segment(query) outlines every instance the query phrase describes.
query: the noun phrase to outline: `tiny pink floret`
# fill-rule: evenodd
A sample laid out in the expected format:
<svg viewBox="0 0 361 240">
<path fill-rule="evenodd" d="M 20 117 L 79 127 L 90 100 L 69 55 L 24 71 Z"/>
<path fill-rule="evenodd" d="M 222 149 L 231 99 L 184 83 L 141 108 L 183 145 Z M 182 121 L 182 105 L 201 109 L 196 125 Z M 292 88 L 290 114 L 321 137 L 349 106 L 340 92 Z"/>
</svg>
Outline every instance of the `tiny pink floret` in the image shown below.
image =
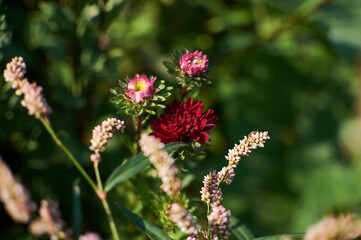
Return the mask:
<svg viewBox="0 0 361 240">
<path fill-rule="evenodd" d="M 156 78 L 152 77 L 150 81 L 145 75 L 141 75 L 135 77 L 130 80 L 126 89 L 127 95 L 134 103 L 138 103 L 145 100 L 147 98 L 152 98 L 154 94 L 154 91 L 153 84 Z"/>
<path fill-rule="evenodd" d="M 208 67 L 208 62 L 207 55 L 203 55 L 201 51 L 196 51 L 192 53 L 187 53 L 183 55 L 179 66 L 183 74 L 187 77 L 199 77 L 205 74 Z"/>
</svg>

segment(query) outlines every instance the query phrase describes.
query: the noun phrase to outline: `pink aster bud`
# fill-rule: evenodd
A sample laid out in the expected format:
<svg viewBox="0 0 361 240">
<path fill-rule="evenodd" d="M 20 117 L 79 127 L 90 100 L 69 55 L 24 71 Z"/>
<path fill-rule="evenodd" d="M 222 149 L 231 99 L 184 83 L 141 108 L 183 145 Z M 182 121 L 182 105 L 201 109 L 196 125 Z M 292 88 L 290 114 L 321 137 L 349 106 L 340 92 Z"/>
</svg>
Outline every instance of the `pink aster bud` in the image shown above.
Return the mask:
<svg viewBox="0 0 361 240">
<path fill-rule="evenodd" d="M 113 137 L 114 133 L 119 132 L 123 132 L 124 128 L 124 121 L 121 121 L 115 118 L 107 118 L 109 119 L 103 121 L 101 125 L 98 125 L 93 129 L 92 134 L 92 138 L 90 141 L 91 145 L 89 149 L 95 152 L 90 157 L 90 159 L 95 163 L 93 164 L 97 164 L 101 161 L 100 153 L 105 150 L 105 146 L 108 145 L 110 139 Z"/>
<path fill-rule="evenodd" d="M 136 76 L 130 80 L 126 89 L 126 93 L 127 95 L 134 103 L 138 103 L 143 101 L 148 98 L 152 98 L 154 94 L 154 90 L 153 86 L 154 82 L 156 79 L 156 77 L 152 77 L 150 80 L 143 74 L 144 75 Z"/>
<path fill-rule="evenodd" d="M 40 219 L 34 221 L 29 225 L 29 229 L 31 233 L 36 235 L 40 235 L 44 233 L 47 233 L 51 239 L 65 238 L 69 238 L 72 234 L 71 228 L 64 230 L 65 224 L 61 217 L 58 207 L 58 203 L 54 201 L 50 200 L 42 200 L 39 211 Z"/>
<path fill-rule="evenodd" d="M 192 214 L 188 212 L 185 208 L 181 206 L 177 203 L 172 203 L 174 204 L 169 205 L 169 208 L 168 213 L 172 222 L 173 222 L 179 227 L 182 232 L 188 234 L 192 235 L 196 235 L 199 231 L 200 230 L 200 226 L 195 223 L 197 222 L 195 218 L 193 218 Z"/>
<path fill-rule="evenodd" d="M 176 197 L 180 191 L 181 185 L 181 181 L 176 176 L 179 170 L 174 162 L 174 159 L 170 157 L 168 153 L 163 149 L 164 145 L 159 138 L 152 136 L 146 135 L 148 134 L 143 133 L 139 141 L 139 144 L 144 156 L 149 157 L 150 161 L 156 170 L 158 176 L 162 182 L 161 189 L 168 195 Z"/>
<path fill-rule="evenodd" d="M 31 201 L 29 192 L 22 184 L 19 180 L 15 178 L 10 169 L 5 162 L 3 162 L 0 157 L 0 201 L 3 202 L 5 209 L 8 213 L 13 219 L 15 221 L 21 223 L 28 223 L 30 219 L 31 213 L 36 210 L 36 205 Z"/>
<path fill-rule="evenodd" d="M 230 236 L 231 224 L 231 213 L 230 211 L 225 209 L 224 206 L 220 205 L 213 205 L 212 210 L 208 218 L 209 222 L 210 233 L 211 239 L 228 239 Z"/>
<path fill-rule="evenodd" d="M 189 77 L 199 77 L 206 74 L 206 71 L 208 67 L 208 60 L 206 55 L 202 55 L 202 52 L 196 51 L 192 53 L 187 53 L 183 55 L 179 64 L 179 66 L 184 76 Z"/>
</svg>

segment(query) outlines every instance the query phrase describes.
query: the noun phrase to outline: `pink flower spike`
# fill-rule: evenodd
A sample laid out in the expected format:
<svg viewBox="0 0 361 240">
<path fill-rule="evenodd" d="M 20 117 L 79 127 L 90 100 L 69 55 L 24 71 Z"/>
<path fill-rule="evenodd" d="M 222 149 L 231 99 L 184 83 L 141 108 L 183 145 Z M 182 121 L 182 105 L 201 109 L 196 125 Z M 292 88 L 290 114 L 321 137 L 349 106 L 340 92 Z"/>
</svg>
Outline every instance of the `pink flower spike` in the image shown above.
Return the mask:
<svg viewBox="0 0 361 240">
<path fill-rule="evenodd" d="M 187 53 L 183 55 L 179 66 L 184 76 L 189 77 L 199 77 L 205 74 L 208 67 L 208 62 L 207 55 L 202 55 L 202 52 L 196 51 L 192 53 Z"/>
<path fill-rule="evenodd" d="M 151 80 L 149 80 L 145 75 L 141 75 L 133 78 L 129 81 L 126 91 L 127 91 L 127 95 L 134 103 L 138 103 L 145 100 L 145 98 L 152 98 L 154 93 L 154 91 L 153 84 L 156 79 L 155 77 L 151 78 Z"/>
</svg>

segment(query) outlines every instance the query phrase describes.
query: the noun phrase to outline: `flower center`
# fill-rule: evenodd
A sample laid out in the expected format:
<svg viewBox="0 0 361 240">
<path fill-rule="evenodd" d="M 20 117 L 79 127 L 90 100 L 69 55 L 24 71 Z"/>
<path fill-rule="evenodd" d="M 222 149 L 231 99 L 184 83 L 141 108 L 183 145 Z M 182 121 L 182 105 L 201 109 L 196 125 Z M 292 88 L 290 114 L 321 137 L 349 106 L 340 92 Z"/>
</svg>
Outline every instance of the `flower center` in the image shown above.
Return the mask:
<svg viewBox="0 0 361 240">
<path fill-rule="evenodd" d="M 199 57 L 194 57 L 192 63 L 194 65 L 199 66 L 203 64 L 203 59 Z"/>
<path fill-rule="evenodd" d="M 147 85 L 145 81 L 143 80 L 138 80 L 140 81 L 136 81 L 134 84 L 134 91 L 137 92 L 145 90 L 147 87 Z"/>
</svg>

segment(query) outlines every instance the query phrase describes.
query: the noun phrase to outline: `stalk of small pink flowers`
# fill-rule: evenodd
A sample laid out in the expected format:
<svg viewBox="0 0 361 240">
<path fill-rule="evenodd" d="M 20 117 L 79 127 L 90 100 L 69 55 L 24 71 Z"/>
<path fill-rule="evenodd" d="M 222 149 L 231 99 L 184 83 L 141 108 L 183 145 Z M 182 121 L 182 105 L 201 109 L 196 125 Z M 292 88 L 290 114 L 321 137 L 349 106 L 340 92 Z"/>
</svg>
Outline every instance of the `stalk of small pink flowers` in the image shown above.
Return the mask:
<svg viewBox="0 0 361 240">
<path fill-rule="evenodd" d="M 38 120 L 42 117 L 46 117 L 50 112 L 51 114 L 51 109 L 43 97 L 42 92 L 42 87 L 36 85 L 36 83 L 31 83 L 25 78 L 24 78 L 26 66 L 24 62 L 22 57 L 15 57 L 6 65 L 6 69 L 4 71 L 4 77 L 6 82 L 11 82 L 12 88 L 16 90 L 15 93 L 18 95 L 24 94 L 24 98 L 21 102 L 21 105 L 28 109 L 28 115 L 34 115 Z"/>
<path fill-rule="evenodd" d="M 5 209 L 8 213 L 13 219 L 15 221 L 21 223 L 28 223 L 30 219 L 31 215 L 36 209 L 36 205 L 31 201 L 29 192 L 22 184 L 19 180 L 14 177 L 10 169 L 5 162 L 4 163 L 0 157 L 0 201 L 3 202 Z"/>
<path fill-rule="evenodd" d="M 158 175 L 162 182 L 161 188 L 167 195 L 171 196 L 176 197 L 180 191 L 181 184 L 180 180 L 176 176 L 178 173 L 178 169 L 174 162 L 174 159 L 170 157 L 168 153 L 163 149 L 164 145 L 161 140 L 153 136 L 149 136 L 148 134 L 143 133 L 139 141 L 139 144 L 144 155 L 144 156 L 149 157 L 150 162 L 152 163 L 156 170 Z"/>
<path fill-rule="evenodd" d="M 91 232 L 86 232 L 85 234 L 80 236 L 78 240 L 102 240 L 99 234 Z"/>
<path fill-rule="evenodd" d="M 220 203 L 222 199 L 222 192 L 220 188 L 219 187 L 219 183 L 221 183 L 217 180 L 219 179 L 219 174 L 214 170 L 204 177 L 203 183 L 204 185 L 201 190 L 201 200 L 205 202 L 209 205 L 213 203 Z"/>
<path fill-rule="evenodd" d="M 42 200 L 39 211 L 40 219 L 34 221 L 30 224 L 29 228 L 30 232 L 36 235 L 40 235 L 46 233 L 49 235 L 50 239 L 67 238 L 72 235 L 72 230 L 70 229 L 63 230 L 65 224 L 61 217 L 61 215 L 58 209 L 58 203 L 54 201 L 50 200 Z"/>
<path fill-rule="evenodd" d="M 193 218 L 192 214 L 188 212 L 185 208 L 181 206 L 177 203 L 174 203 L 169 206 L 168 213 L 172 221 L 173 222 L 178 226 L 183 233 L 194 236 L 199 232 L 200 228 L 195 218 Z"/>
<path fill-rule="evenodd" d="M 225 158 L 229 161 L 227 168 L 227 171 L 224 170 L 220 172 L 220 179 L 224 179 L 222 181 L 229 185 L 232 181 L 234 176 L 234 170 L 231 170 L 238 166 L 238 164 L 241 159 L 242 156 L 246 156 L 250 153 L 255 149 L 259 147 L 264 147 L 265 140 L 270 139 L 270 138 L 267 131 L 263 132 L 253 131 L 247 136 L 245 136 L 243 140 L 240 140 L 240 144 L 236 144 L 234 148 L 230 150 L 229 150 L 228 154 Z"/>
<path fill-rule="evenodd" d="M 323 220 L 315 225 L 308 228 L 306 233 L 304 237 L 305 240 L 320 240 L 318 239 L 327 240 L 339 239 L 342 240 L 348 240 L 355 239 L 361 236 L 361 220 L 355 220 L 354 216 L 350 214 L 345 215 L 341 215 L 337 217 L 328 217 Z"/>
<path fill-rule="evenodd" d="M 115 118 L 107 118 L 109 119 L 103 121 L 101 125 L 98 125 L 93 129 L 92 133 L 92 137 L 90 141 L 91 145 L 89 148 L 91 150 L 95 153 L 91 154 L 90 158 L 94 163 L 94 164 L 98 165 L 101 159 L 100 153 L 105 150 L 105 146 L 109 144 L 109 139 L 113 137 L 114 133 L 119 132 L 123 132 L 124 128 L 124 121 L 121 121 Z"/>
<path fill-rule="evenodd" d="M 230 237 L 231 223 L 231 214 L 230 210 L 227 210 L 221 205 L 214 204 L 212 207 L 212 210 L 208 217 L 210 232 L 210 239 L 227 239 Z"/>
</svg>

